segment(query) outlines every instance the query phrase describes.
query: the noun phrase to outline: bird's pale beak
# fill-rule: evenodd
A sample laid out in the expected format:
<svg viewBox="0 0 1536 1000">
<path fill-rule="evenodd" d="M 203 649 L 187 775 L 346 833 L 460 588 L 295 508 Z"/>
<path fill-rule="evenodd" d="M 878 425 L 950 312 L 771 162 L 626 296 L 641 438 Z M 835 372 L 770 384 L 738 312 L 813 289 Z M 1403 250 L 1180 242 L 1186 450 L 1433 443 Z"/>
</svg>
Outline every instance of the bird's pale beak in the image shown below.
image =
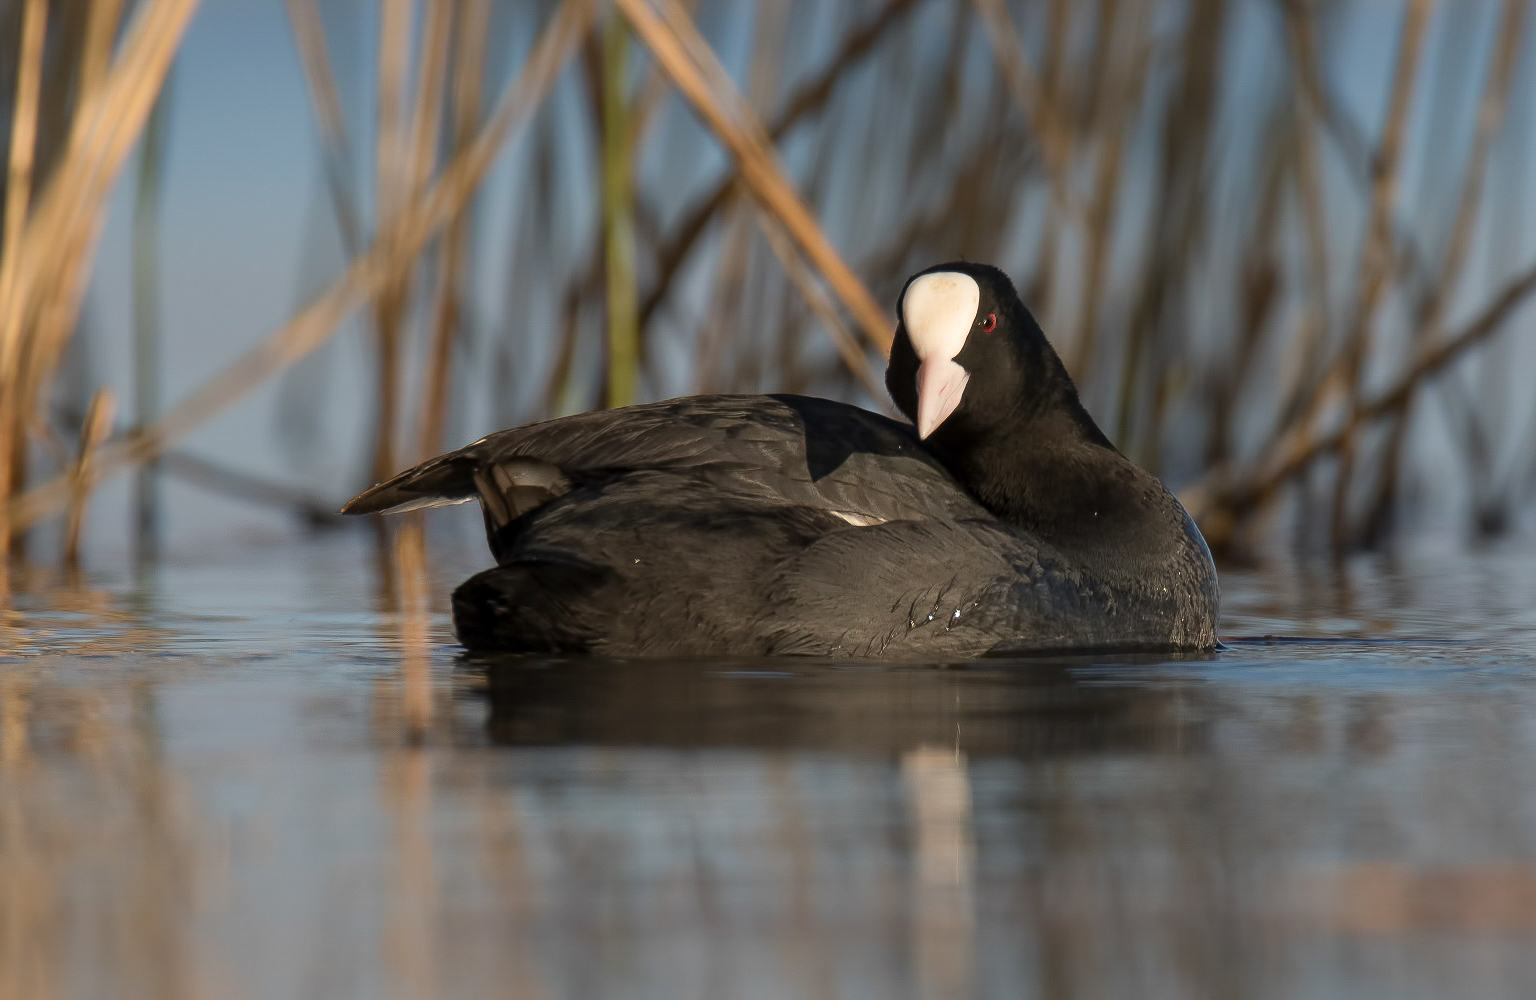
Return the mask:
<svg viewBox="0 0 1536 1000">
<path fill-rule="evenodd" d="M 917 416 L 916 425 L 920 439 L 926 439 L 958 406 L 971 374 L 953 359 L 930 358 L 919 365 L 917 372 Z"/>
</svg>

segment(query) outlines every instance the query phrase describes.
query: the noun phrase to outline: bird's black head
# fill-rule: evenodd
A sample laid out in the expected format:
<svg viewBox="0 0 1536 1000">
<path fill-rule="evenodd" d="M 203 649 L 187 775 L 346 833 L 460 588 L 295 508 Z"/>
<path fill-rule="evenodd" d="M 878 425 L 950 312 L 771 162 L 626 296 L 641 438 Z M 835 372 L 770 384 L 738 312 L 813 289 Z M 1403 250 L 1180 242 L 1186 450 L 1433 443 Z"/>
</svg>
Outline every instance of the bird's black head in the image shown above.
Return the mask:
<svg viewBox="0 0 1536 1000">
<path fill-rule="evenodd" d="M 897 307 L 899 321 L 886 374 L 886 386 L 898 408 L 917 426 L 919 436 L 939 444 L 959 445 L 1015 430 L 1039 412 L 1065 410 L 1086 419 L 1064 367 L 1004 272 L 986 264 L 955 262 L 934 266 L 908 279 Z"/>
<path fill-rule="evenodd" d="M 1110 582 L 1125 593 L 1168 595 L 1181 587 L 1200 591 L 1186 606 L 1197 607 L 1203 635 L 1214 635 L 1215 577 L 1205 545 L 1185 511 L 1155 478 L 1118 453 L 1087 413 L 1064 366 L 1003 272 L 985 265 L 962 262 L 937 265 L 908 280 L 897 305 L 899 321 L 886 374 L 887 389 L 900 410 L 913 421 L 927 451 L 976 499 L 997 517 L 1040 538 L 1087 578 Z"/>
</svg>

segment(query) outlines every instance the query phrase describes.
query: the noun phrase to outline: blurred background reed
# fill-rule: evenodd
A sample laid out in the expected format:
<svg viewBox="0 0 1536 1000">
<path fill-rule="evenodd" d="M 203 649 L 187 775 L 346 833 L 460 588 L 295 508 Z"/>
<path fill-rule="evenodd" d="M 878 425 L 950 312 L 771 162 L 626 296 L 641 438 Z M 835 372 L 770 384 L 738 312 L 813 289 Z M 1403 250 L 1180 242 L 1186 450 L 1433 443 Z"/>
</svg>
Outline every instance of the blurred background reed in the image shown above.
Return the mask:
<svg viewBox="0 0 1536 1000">
<path fill-rule="evenodd" d="M 354 490 L 426 455 L 523 420 L 698 391 L 802 391 L 890 410 L 879 383 L 895 294 L 911 271 L 954 256 L 994 261 L 1012 273 L 1111 438 L 1180 492 L 1227 561 L 1293 551 L 1333 558 L 1429 540 L 1473 546 L 1527 531 L 1536 470 L 1530 298 L 1536 287 L 1531 18 L 1520 0 L 867 0 L 823 4 L 749 0 L 13 0 L 0 6 L 0 996 L 264 996 L 460 992 L 553 996 L 622 982 L 628 994 L 678 997 L 677 976 L 722 992 L 936 996 L 1038 981 L 1037 993 L 1277 992 L 1320 995 L 1395 969 L 1395 995 L 1527 993 L 1535 899 L 1527 658 L 1531 576 L 1517 551 L 1388 576 L 1363 589 L 1313 566 L 1223 576 L 1234 633 L 1462 637 L 1376 661 L 1295 645 L 1152 673 L 1032 665 L 1029 670 L 733 671 L 684 665 L 476 671 L 450 656 L 425 614 L 461 574 L 447 553 L 427 565 L 419 522 L 380 536 L 379 614 L 358 614 L 375 582 L 351 563 L 363 536 L 301 546 Z M 88 577 L 48 587 L 56 570 L 162 560 L 179 570 L 128 594 Z"/>
<path fill-rule="evenodd" d="M 0 95 L 5 153 L 0 303 L 0 534 L 12 569 L 78 560 L 80 532 L 148 559 L 196 523 L 228 525 L 231 505 L 299 515 L 284 531 L 319 529 L 352 490 L 490 429 L 551 415 L 700 391 L 810 391 L 889 410 L 879 386 L 895 293 L 911 271 L 953 257 L 993 261 L 1010 272 L 1076 377 L 1088 405 L 1118 446 L 1179 490 L 1217 550 L 1232 558 L 1290 548 L 1339 555 L 1429 536 L 1478 541 L 1518 531 L 1536 484 L 1536 411 L 1526 390 L 1536 258 L 1527 176 L 1534 109 L 1528 6 L 1520 0 L 1091 0 L 873 0 L 842 4 L 664 0 L 498 4 L 485 0 L 287 0 L 286 5 L 184 0 L 18 0 L 0 10 Z"/>
</svg>

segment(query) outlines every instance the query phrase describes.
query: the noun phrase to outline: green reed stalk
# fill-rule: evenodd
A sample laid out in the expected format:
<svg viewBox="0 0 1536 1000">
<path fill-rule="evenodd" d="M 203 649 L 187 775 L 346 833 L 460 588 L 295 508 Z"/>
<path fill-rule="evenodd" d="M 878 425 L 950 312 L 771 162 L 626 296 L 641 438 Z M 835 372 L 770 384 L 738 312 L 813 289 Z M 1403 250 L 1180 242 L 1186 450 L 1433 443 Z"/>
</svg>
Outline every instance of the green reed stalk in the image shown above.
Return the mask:
<svg viewBox="0 0 1536 1000">
<path fill-rule="evenodd" d="M 639 360 L 638 335 L 638 308 L 635 269 L 634 198 L 631 158 L 631 110 L 625 93 L 629 42 L 627 26 L 619 15 L 612 14 L 604 26 L 602 44 L 602 188 L 607 297 L 608 360 L 607 405 L 618 408 L 634 402 Z"/>
</svg>

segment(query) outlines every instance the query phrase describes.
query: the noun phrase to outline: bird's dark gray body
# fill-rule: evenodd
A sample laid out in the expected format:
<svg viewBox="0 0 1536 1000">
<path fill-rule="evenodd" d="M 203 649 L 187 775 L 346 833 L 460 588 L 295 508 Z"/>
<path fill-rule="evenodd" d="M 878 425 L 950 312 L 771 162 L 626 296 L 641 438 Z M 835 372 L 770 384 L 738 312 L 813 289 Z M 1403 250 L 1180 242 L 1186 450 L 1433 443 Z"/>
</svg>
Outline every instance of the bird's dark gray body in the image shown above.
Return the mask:
<svg viewBox="0 0 1536 1000">
<path fill-rule="evenodd" d="M 786 396 L 702 396 L 574 416 L 501 432 L 415 468 L 357 497 L 347 512 L 364 513 L 480 498 L 497 564 L 458 587 L 453 600 L 458 637 L 471 650 L 598 652 L 619 656 L 804 654 L 817 656 L 900 658 L 971 657 L 995 651 L 1103 648 L 1210 648 L 1215 642 L 1217 590 L 1209 553 L 1186 514 L 1153 477 L 1124 463 L 1158 512 L 1151 527 L 1166 542 L 1122 560 L 1113 544 L 1063 547 L 986 509 L 918 439 L 912 427 L 842 403 Z"/>
</svg>

